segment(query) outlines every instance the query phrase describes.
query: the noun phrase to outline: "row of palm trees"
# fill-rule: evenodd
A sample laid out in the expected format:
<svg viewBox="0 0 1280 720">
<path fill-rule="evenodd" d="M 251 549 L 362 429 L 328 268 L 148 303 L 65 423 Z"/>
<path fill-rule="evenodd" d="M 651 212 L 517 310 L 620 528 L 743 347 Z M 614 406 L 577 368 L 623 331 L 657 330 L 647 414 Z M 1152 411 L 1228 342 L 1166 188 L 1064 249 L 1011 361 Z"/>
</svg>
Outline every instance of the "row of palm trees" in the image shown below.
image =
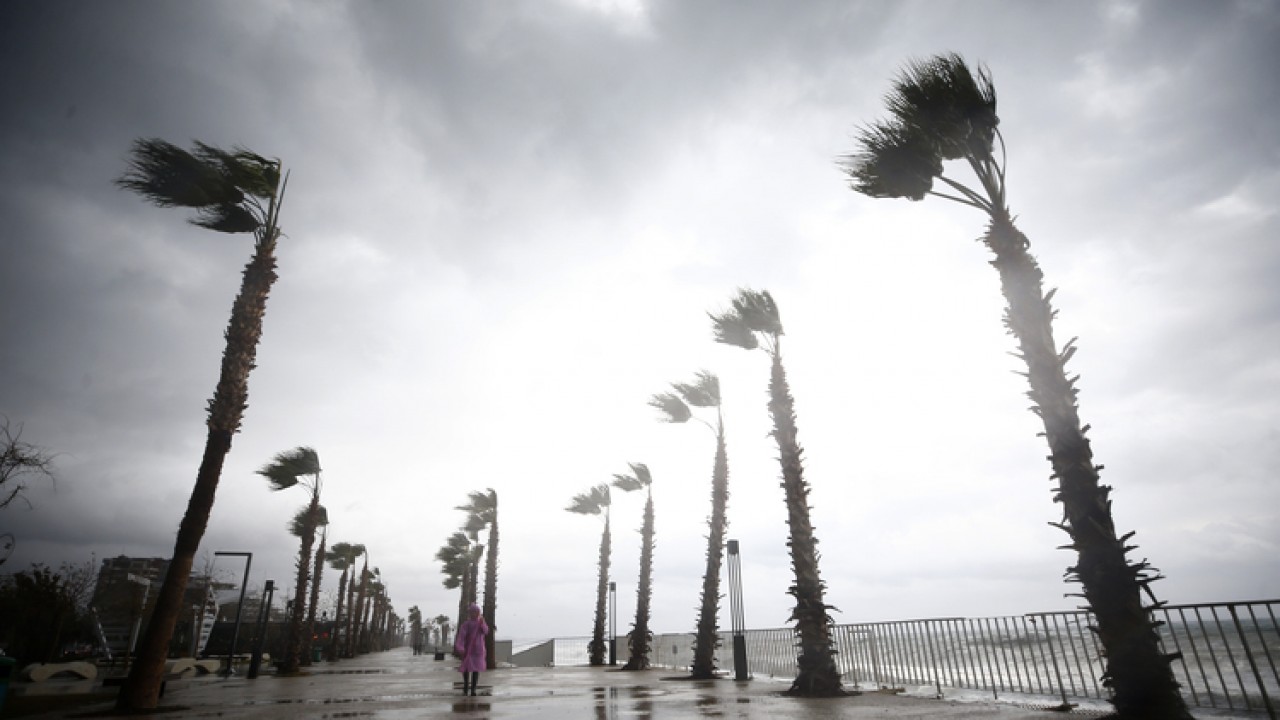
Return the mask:
<svg viewBox="0 0 1280 720">
<path fill-rule="evenodd" d="M 1019 357 L 1025 362 L 1034 412 L 1042 419 L 1053 471 L 1055 501 L 1063 505 L 1063 519 L 1053 524 L 1068 534 L 1078 559 L 1066 577 L 1081 584 L 1106 661 L 1105 683 L 1111 690 L 1117 718 L 1190 718 L 1170 665 L 1172 657 L 1161 652 L 1153 609 L 1160 607 L 1149 585 L 1160 576 L 1147 562 L 1129 562 L 1131 532 L 1120 536 L 1114 527 L 1108 486 L 1102 484 L 1078 410 L 1076 381 L 1064 368 L 1075 351 L 1074 339 L 1059 350 L 1053 338 L 1052 291 L 1043 291 L 1043 275 L 1006 204 L 1005 147 L 998 127 L 994 86 L 986 69 L 973 72 L 959 55 L 946 54 L 907 64 L 886 100 L 890 117 L 863 127 L 858 138 L 859 148 L 844 166 L 855 191 L 875 198 L 902 197 L 917 201 L 932 195 L 980 209 L 990 221 L 982 240 L 992 253 L 1008 305 L 1004 323 L 1019 344 Z M 716 341 L 750 350 L 762 349 L 770 356 L 769 409 L 778 450 L 788 517 L 788 544 L 795 581 L 788 591 L 797 601 L 791 616 L 797 641 L 797 676 L 789 692 L 805 696 L 845 695 L 835 663 L 830 620 L 819 568 L 793 400 L 782 360 L 782 326 L 777 306 L 769 293 L 742 289 L 732 301 L 730 310 L 711 316 Z M 693 671 L 696 677 L 709 675 L 706 657 L 714 647 L 719 565 L 727 490 L 722 419 L 717 412 L 717 458 L 713 482 L 713 512 Z M 609 487 L 601 484 L 574 498 L 569 511 L 604 515 L 592 664 L 601 664 L 603 589 L 608 570 Z M 703 372 L 697 381 L 651 399 L 669 422 L 685 422 L 692 416 L 688 406 L 718 407 L 718 386 Z M 979 181 L 976 189 L 943 174 L 945 162 L 961 159 Z"/>
<path fill-rule="evenodd" d="M 183 597 L 194 560 L 209 520 L 226 455 L 238 431 L 248 402 L 248 378 L 255 363 L 268 297 L 277 278 L 276 248 L 282 235 L 280 214 L 289 178 L 280 162 L 239 147 L 228 150 L 197 142 L 190 151 L 158 138 L 142 138 L 134 141 L 127 170 L 114 183 L 157 206 L 186 208 L 195 212 L 190 223 L 219 233 L 253 235 L 253 253 L 244 271 L 224 336 L 226 341 L 215 391 L 207 406 L 206 441 L 192 493 L 180 524 L 167 572 L 157 594 L 151 621 L 139 642 L 133 667 L 117 698 L 117 708 L 130 713 L 155 709 L 163 680 L 164 665 L 175 626 L 183 608 Z M 398 624 L 376 570 L 368 574 L 367 555 L 362 547 L 341 543 L 326 552 L 326 533 L 322 530 L 319 550 L 313 554 L 316 529 L 327 527 L 327 513 L 320 503 L 321 476 L 318 456 L 310 447 L 282 453 L 260 470 L 275 490 L 301 485 L 310 491 L 310 502 L 295 517 L 289 528 L 300 540 L 295 606 L 288 632 L 281 672 L 295 672 L 311 655 L 309 651 L 325 560 L 342 569 L 344 585 L 355 557 L 366 554 L 365 568 L 348 588 L 340 588 L 337 620 L 345 621 L 348 655 L 361 647 L 356 633 L 376 644 Z M 337 657 L 336 632 L 328 655 Z"/>
</svg>

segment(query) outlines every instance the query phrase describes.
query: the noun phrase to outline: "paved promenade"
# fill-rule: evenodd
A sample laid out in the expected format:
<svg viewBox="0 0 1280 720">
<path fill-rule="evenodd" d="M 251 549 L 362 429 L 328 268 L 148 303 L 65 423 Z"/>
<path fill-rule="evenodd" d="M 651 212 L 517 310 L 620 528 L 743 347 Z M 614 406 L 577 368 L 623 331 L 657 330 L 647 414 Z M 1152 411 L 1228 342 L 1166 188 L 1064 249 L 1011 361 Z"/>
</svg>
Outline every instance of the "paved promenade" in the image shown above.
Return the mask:
<svg viewBox="0 0 1280 720">
<path fill-rule="evenodd" d="M 729 679 L 710 681 L 672 680 L 673 670 L 656 670 L 637 673 L 583 667 L 502 669 L 481 674 L 479 696 L 463 697 L 452 661 L 436 662 L 430 655 L 416 656 L 404 648 L 334 663 L 317 663 L 308 675 L 281 679 L 267 674 L 257 679 L 204 677 L 170 682 L 161 704 L 170 710 L 157 715 L 162 718 L 221 718 L 229 720 L 364 718 L 385 720 L 435 718 L 506 718 L 528 720 L 700 719 L 709 718 L 760 720 L 772 719 L 821 720 L 839 718 L 991 718 L 1002 720 L 1047 720 L 1063 714 L 988 702 L 955 702 L 873 692 L 850 698 L 813 700 L 782 697 L 786 683 L 765 679 L 739 683 Z M 29 717 L 60 718 L 108 710 L 112 705 L 103 702 Z M 1073 712 L 1065 717 L 1098 717 L 1098 713 Z"/>
</svg>

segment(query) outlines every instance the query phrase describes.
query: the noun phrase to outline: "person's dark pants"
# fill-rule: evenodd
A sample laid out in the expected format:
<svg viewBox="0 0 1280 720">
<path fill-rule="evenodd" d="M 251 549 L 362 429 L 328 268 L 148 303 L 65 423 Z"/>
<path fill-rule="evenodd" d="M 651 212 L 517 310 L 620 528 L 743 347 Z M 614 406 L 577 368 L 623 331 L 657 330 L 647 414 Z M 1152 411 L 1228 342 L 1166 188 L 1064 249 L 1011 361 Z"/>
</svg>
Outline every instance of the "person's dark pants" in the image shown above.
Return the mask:
<svg viewBox="0 0 1280 720">
<path fill-rule="evenodd" d="M 479 672 L 463 672 L 463 694 L 466 695 L 475 696 L 478 680 Z"/>
</svg>

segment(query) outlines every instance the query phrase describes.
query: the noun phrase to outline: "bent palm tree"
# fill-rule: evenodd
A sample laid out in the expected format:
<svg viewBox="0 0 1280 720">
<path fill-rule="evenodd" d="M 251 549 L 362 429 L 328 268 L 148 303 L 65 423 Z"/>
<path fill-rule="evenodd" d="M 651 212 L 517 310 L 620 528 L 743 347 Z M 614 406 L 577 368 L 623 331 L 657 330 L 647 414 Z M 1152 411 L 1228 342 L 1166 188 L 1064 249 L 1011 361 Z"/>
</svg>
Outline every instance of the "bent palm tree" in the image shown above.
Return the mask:
<svg viewBox="0 0 1280 720">
<path fill-rule="evenodd" d="M 459 626 L 466 616 L 466 609 L 471 600 L 468 594 L 471 586 L 470 580 L 475 554 L 471 539 L 466 532 L 458 531 L 448 537 L 445 544 L 436 552 L 435 559 L 441 562 L 441 570 L 445 577 L 441 584 L 447 589 L 456 589 L 460 590 L 458 609 L 460 617 Z"/>
<path fill-rule="evenodd" d="M 637 590 L 636 619 L 629 640 L 629 658 L 622 670 L 647 670 L 650 666 L 650 651 L 652 636 L 649 626 L 652 589 L 652 561 L 654 545 L 654 508 L 652 494 L 652 477 L 646 465 L 637 463 L 629 463 L 632 474 L 615 474 L 613 485 L 626 493 L 642 489 L 646 491 L 646 499 L 641 530 L 642 542 L 640 557 L 640 574 Z"/>
<path fill-rule="evenodd" d="M 136 660 L 117 699 L 117 707 L 124 712 L 156 708 L 172 633 L 184 606 L 183 598 L 191 568 L 210 516 L 222 467 L 235 433 L 239 431 L 247 401 L 247 381 L 255 362 L 268 295 L 276 277 L 275 248 L 281 233 L 278 221 L 287 178 L 281 179 L 281 164 L 238 147 L 230 152 L 198 142 L 191 153 L 160 139 L 135 140 L 128 170 L 114 183 L 161 207 L 182 207 L 194 209 L 193 225 L 223 233 L 253 233 L 254 253 L 244 270 L 241 286 L 232 308 L 217 386 L 208 406 L 206 443 L 193 491 L 178 530 L 170 563 L 155 602 L 152 617 L 139 643 Z"/>
<path fill-rule="evenodd" d="M 323 518 L 320 524 L 323 528 L 319 545 L 314 555 L 314 562 L 310 582 L 310 594 L 307 609 L 307 614 L 305 630 L 303 634 L 303 646 L 301 652 L 301 665 L 308 666 L 312 664 L 312 647 L 315 634 L 315 625 L 326 554 L 328 517 L 327 512 L 322 506 Z"/>
<path fill-rule="evenodd" d="M 611 543 L 609 510 L 611 502 L 609 486 L 605 484 L 598 484 L 586 493 L 575 495 L 566 510 L 570 512 L 587 515 L 603 515 L 604 523 L 599 552 L 597 593 L 592 638 L 589 644 L 589 662 L 591 666 L 604 666 L 606 648 L 605 635 L 606 598 L 610 568 Z"/>
<path fill-rule="evenodd" d="M 1041 418 L 1051 454 L 1055 501 L 1063 504 L 1063 520 L 1053 524 L 1068 533 L 1079 562 L 1068 570 L 1068 579 L 1081 582 L 1107 660 L 1104 683 L 1113 691 L 1113 703 L 1120 718 L 1190 718 L 1170 665 L 1171 656 L 1163 655 L 1151 610 L 1160 607 L 1148 585 L 1160 576 L 1146 561 L 1130 564 L 1125 555 L 1134 548 L 1125 544 L 1133 532 L 1117 537 L 1109 499 L 1110 487 L 1099 483 L 1099 471 L 1078 414 L 1076 379 L 1067 377 L 1065 365 L 1075 352 L 1074 338 L 1059 351 L 1052 334 L 1052 291 L 1043 292 L 1043 274 L 1029 250 L 1029 241 L 1015 226 L 1006 202 L 1004 143 L 998 128 L 995 89 L 985 68 L 973 73 L 960 56 L 951 53 L 907 64 L 887 98 L 890 120 L 875 122 L 860 131 L 858 151 L 847 159 L 846 170 L 855 191 L 877 198 L 904 197 L 917 201 L 930 194 L 979 209 L 990 219 L 982 241 L 993 254 L 1007 306 L 1004 323 L 1019 344 L 1019 355 L 1027 365 L 1033 411 Z M 942 174 L 944 161 L 963 160 L 977 177 L 981 190 L 975 190 Z M 942 182 L 951 192 L 933 191 L 933 180 Z M 1151 597 L 1153 606 L 1143 607 L 1143 593 Z"/>
<path fill-rule="evenodd" d="M 364 545 L 338 542 L 324 556 L 332 569 L 341 571 L 333 628 L 327 653 L 330 661 L 337 660 L 339 656 L 339 629 L 345 628 L 346 615 L 350 613 L 351 607 L 348 597 L 349 593 L 348 582 L 350 572 L 354 569 L 356 561 L 364 552 Z M 354 581 L 349 584 L 354 589 Z"/>
<path fill-rule="evenodd" d="M 712 317 L 716 341 L 750 350 L 763 346 L 772 363 L 769 391 L 769 409 L 774 425 L 773 434 L 778 446 L 788 516 L 789 544 L 795 583 L 788 591 L 797 600 L 791 616 L 799 642 L 798 674 L 788 692 L 793 695 L 819 697 L 842 695 L 840 673 L 834 661 L 835 648 L 831 634 L 831 620 L 824 599 L 825 584 L 819 575 L 817 544 L 810 518 L 808 501 L 809 487 L 803 476 L 802 449 L 798 442 L 794 404 L 782 362 L 780 339 L 783 331 L 777 307 L 769 293 L 742 289 L 733 300 L 731 310 Z"/>
<path fill-rule="evenodd" d="M 649 403 L 663 414 L 662 420 L 673 423 L 683 423 L 695 419 L 707 426 L 716 436 L 716 451 L 713 466 L 712 489 L 712 511 L 709 521 L 707 565 L 703 583 L 691 671 L 691 676 L 696 679 L 709 679 L 714 677 L 715 668 L 714 655 L 719 644 L 718 617 L 721 572 L 727 526 L 728 470 L 719 381 L 717 376 L 707 371 L 698 371 L 694 383 L 672 383 L 675 393 L 654 394 Z M 714 426 L 694 416 L 690 406 L 702 408 L 712 407 L 716 408 L 716 422 Z"/>
<path fill-rule="evenodd" d="M 482 607 L 482 613 L 490 630 L 485 637 L 487 666 L 491 670 L 496 668 L 495 637 L 498 629 L 495 621 L 496 609 L 496 593 L 499 533 L 498 522 L 498 497 L 495 491 L 491 488 L 484 492 L 472 492 L 468 494 L 469 503 L 456 509 L 465 510 L 469 516 L 488 528 L 484 599 Z"/>
<path fill-rule="evenodd" d="M 292 532 L 301 539 L 297 568 L 295 594 L 295 611 L 291 616 L 286 635 L 285 652 L 278 670 L 283 674 L 295 673 L 299 668 L 303 645 L 303 632 L 305 608 L 316 528 L 327 523 L 327 515 L 320 503 L 322 483 L 320 461 L 315 450 L 308 447 L 300 447 L 279 453 L 271 461 L 256 472 L 267 479 L 272 490 L 279 491 L 295 487 L 302 487 L 310 492 L 310 501 L 299 513 L 292 523 Z"/>
</svg>

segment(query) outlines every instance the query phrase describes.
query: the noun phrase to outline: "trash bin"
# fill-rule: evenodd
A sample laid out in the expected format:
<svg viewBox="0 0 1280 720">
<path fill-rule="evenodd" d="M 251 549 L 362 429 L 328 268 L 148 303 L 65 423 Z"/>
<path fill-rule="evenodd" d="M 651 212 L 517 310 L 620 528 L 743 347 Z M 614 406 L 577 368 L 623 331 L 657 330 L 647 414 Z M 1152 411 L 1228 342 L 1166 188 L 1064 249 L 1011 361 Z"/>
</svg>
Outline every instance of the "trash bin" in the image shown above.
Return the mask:
<svg viewBox="0 0 1280 720">
<path fill-rule="evenodd" d="M 312 648 L 312 662 L 321 662 L 323 659 L 323 649 L 317 646 Z"/>
<path fill-rule="evenodd" d="M 5 701 L 13 674 L 16 668 L 16 660 L 10 657 L 0 656 L 0 711 L 3 711 Z"/>
</svg>

